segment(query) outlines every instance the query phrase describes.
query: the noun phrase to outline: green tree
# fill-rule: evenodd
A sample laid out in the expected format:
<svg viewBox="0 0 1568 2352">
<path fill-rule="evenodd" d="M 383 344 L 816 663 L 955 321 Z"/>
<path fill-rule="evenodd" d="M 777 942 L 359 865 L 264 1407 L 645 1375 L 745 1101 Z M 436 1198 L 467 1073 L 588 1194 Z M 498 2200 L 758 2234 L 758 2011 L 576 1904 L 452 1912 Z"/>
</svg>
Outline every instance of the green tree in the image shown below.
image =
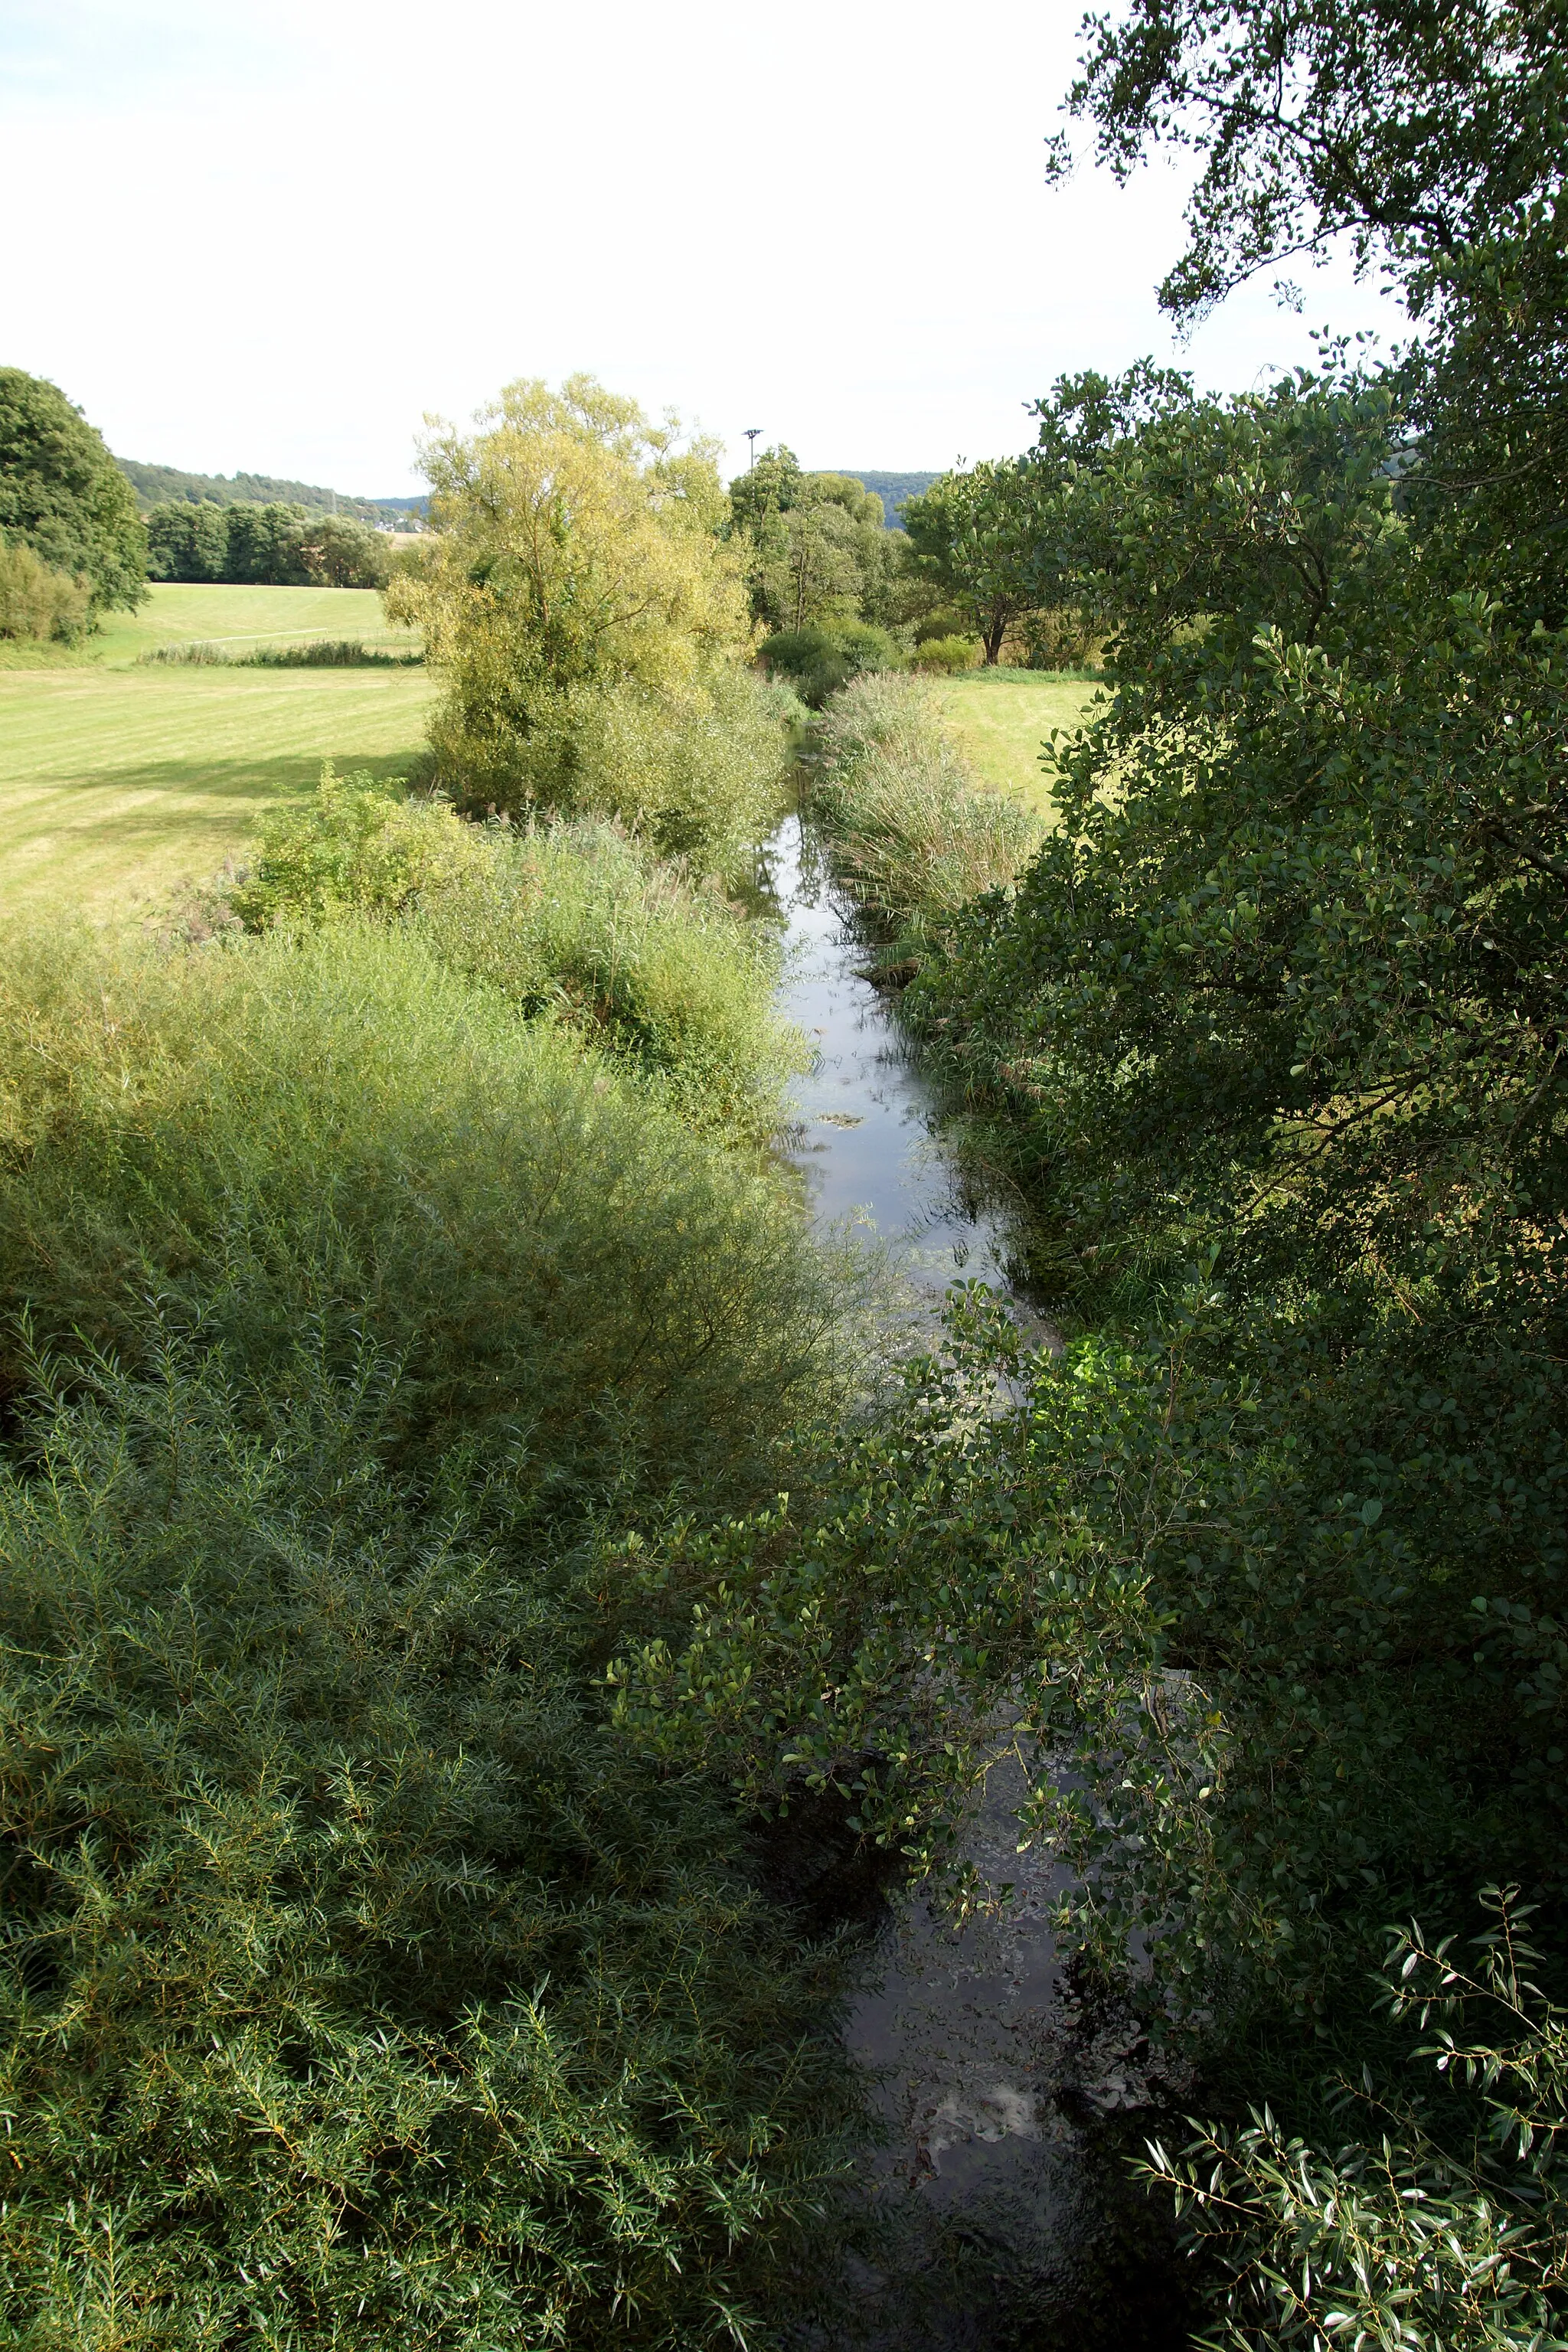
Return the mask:
<svg viewBox="0 0 1568 2352">
<path fill-rule="evenodd" d="M 740 665 L 749 633 L 738 549 L 721 536 L 729 514 L 709 443 L 682 446 L 675 420 L 653 425 L 634 404 L 578 375 L 555 393 L 540 382 L 510 385 L 471 436 L 444 430 L 426 446 L 435 530 L 394 575 L 386 602 L 393 617 L 417 622 L 446 688 L 431 726 L 439 776 L 466 806 L 613 813 L 649 831 L 659 845 L 720 866 L 733 863 L 762 829 L 775 801 L 783 734 Z"/>
<path fill-rule="evenodd" d="M 742 549 L 753 624 L 773 634 L 834 627 L 860 620 L 883 628 L 900 621 L 896 589 L 905 541 L 886 529 L 881 500 L 849 475 L 803 472 L 793 452 L 783 446 L 766 451 L 731 484 L 731 532 Z"/>
<path fill-rule="evenodd" d="M 985 664 L 994 666 L 1008 631 L 1029 613 L 1035 602 L 1031 562 L 1038 536 L 1035 509 L 1039 482 L 1027 459 L 990 461 L 943 476 L 925 492 L 907 501 L 901 516 L 918 567 L 943 604 L 953 606 L 982 642 Z"/>
<path fill-rule="evenodd" d="M 283 585 L 306 583 L 311 578 L 303 548 L 311 520 L 303 506 L 274 502 L 260 505 L 233 504 L 224 509 L 226 529 L 226 566 L 222 576 L 230 582 Z"/>
<path fill-rule="evenodd" d="M 351 517 L 332 516 L 317 519 L 302 536 L 301 555 L 308 576 L 314 584 L 347 587 L 384 589 L 389 582 L 390 554 L 385 535 Z"/>
<path fill-rule="evenodd" d="M 1568 20 L 1555 0 L 1457 0 L 1441 7 L 1277 0 L 1260 8 L 1219 0 L 1131 0 L 1121 18 L 1099 18 L 1068 107 L 1092 125 L 1096 154 L 1124 180 L 1154 144 L 1193 149 L 1204 165 L 1187 211 L 1188 247 L 1161 288 L 1161 301 L 1179 317 L 1197 317 L 1243 279 L 1346 238 L 1363 268 L 1386 267 L 1424 329 L 1405 363 L 1411 438 L 1422 459 L 1412 494 L 1466 546 L 1460 571 L 1526 617 L 1558 627 L 1568 615 L 1568 548 L 1560 522 L 1568 499 L 1568 373 L 1563 364 L 1562 321 L 1568 306 L 1568 256 L 1563 234 L 1563 159 L 1568 152 Z M 1065 134 L 1055 144 L 1058 171 L 1071 161 Z"/>
<path fill-rule="evenodd" d="M 0 369 L 0 530 L 30 547 L 51 570 L 88 582 L 92 609 L 133 608 L 145 593 L 147 541 L 132 488 L 98 432 L 56 385 L 14 368 Z"/>
<path fill-rule="evenodd" d="M 1106 447 L 1144 418 L 1191 398 L 1190 379 L 1143 360 L 1114 381 L 1091 371 L 1058 380 L 1051 396 L 1033 406 L 1039 422 L 1036 446 L 1016 459 L 993 460 L 945 475 L 903 507 L 913 566 L 943 608 L 946 635 L 955 618 L 981 639 L 987 665 L 996 664 L 1009 633 L 1083 656 L 1088 642 L 1080 608 L 1098 548 L 1080 545 L 1071 487 L 1099 470 Z"/>
<path fill-rule="evenodd" d="M 229 509 L 210 500 L 197 504 L 174 503 L 153 508 L 146 519 L 149 576 L 160 581 L 188 583 L 225 581 L 229 578 Z"/>
<path fill-rule="evenodd" d="M 1448 0 L 1441 6 L 1276 0 L 1258 7 L 1232 0 L 1129 0 L 1121 16 L 1089 20 L 1090 45 L 1068 99 L 1068 110 L 1092 123 L 1096 157 L 1124 182 L 1153 144 L 1173 144 L 1195 152 L 1204 167 L 1187 207 L 1188 247 L 1160 288 L 1161 303 L 1180 316 L 1200 314 L 1248 278 L 1298 256 L 1318 257 L 1343 235 L 1363 267 L 1385 259 L 1421 293 L 1447 285 L 1454 257 L 1489 242 L 1499 222 L 1560 189 L 1568 139 L 1568 22 L 1554 0 Z M 1053 141 L 1053 168 L 1064 174 L 1072 162 L 1068 135 Z"/>
</svg>

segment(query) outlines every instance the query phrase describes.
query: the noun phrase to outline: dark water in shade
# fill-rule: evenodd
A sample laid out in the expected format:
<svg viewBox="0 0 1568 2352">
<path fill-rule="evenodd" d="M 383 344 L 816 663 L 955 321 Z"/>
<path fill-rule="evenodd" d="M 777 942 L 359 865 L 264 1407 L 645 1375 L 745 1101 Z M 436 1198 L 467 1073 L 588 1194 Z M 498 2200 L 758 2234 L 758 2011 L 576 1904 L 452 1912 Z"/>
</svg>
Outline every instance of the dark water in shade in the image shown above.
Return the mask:
<svg viewBox="0 0 1568 2352">
<path fill-rule="evenodd" d="M 1025 1786 L 1021 1762 L 996 1765 L 963 1845 L 984 1889 L 1012 1896 L 960 1930 L 916 1893 L 897 1898 L 845 2032 L 848 2048 L 876 2074 L 888 2144 L 866 2156 L 867 2192 L 896 2220 L 899 2252 L 888 2268 L 858 2273 L 843 2326 L 813 2337 L 814 2352 L 869 2345 L 886 2352 L 999 2352 L 1063 2341 L 1046 2310 L 1083 2314 L 1087 2326 L 1067 2320 L 1076 2344 L 1132 2351 L 1182 2341 L 1154 2319 L 1121 2305 L 1114 2256 L 1106 2280 L 1106 2216 L 1093 2184 L 1095 2118 L 1144 2104 L 1148 2093 L 1128 2037 L 1115 2027 L 1088 2036 L 1069 2019 L 1047 1914 L 1063 1881 L 1049 1852 L 1018 1853 L 1016 1811 Z M 781 1139 L 787 1156 L 805 1173 L 814 1215 L 824 1223 L 851 1223 L 889 1248 L 931 1313 L 951 1282 L 982 1280 L 1009 1297 L 1033 1344 L 1060 1345 L 1010 1284 L 1009 1223 L 1004 1209 L 975 1200 L 942 1143 L 933 1091 L 922 1079 L 887 994 L 862 975 L 872 950 L 857 928 L 853 900 L 833 881 L 808 825 L 792 816 L 768 844 L 763 878 L 786 919 L 790 955 L 780 1006 L 812 1039 L 816 1064 L 792 1089 L 796 1119 Z"/>
</svg>

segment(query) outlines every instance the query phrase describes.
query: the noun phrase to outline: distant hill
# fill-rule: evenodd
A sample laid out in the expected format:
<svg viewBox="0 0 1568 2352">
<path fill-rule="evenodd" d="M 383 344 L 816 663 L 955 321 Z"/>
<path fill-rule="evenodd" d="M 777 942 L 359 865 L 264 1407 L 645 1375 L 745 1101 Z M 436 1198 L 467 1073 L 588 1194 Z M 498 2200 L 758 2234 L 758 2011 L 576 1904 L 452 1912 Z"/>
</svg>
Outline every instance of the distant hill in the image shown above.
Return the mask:
<svg viewBox="0 0 1568 2352">
<path fill-rule="evenodd" d="M 312 514 L 342 513 L 375 524 L 395 525 L 426 504 L 424 495 L 371 500 L 302 482 L 241 472 L 232 477 L 211 477 L 164 466 L 119 458 L 115 461 L 133 486 L 139 506 L 144 510 L 156 504 L 212 502 L 221 505 L 285 503 L 301 506 Z"/>
<path fill-rule="evenodd" d="M 921 494 L 941 477 L 935 472 L 898 473 L 847 467 L 827 469 L 844 473 L 859 481 L 866 489 L 878 495 L 883 501 L 886 520 L 889 528 L 900 529 L 899 513 L 907 499 Z"/>
</svg>

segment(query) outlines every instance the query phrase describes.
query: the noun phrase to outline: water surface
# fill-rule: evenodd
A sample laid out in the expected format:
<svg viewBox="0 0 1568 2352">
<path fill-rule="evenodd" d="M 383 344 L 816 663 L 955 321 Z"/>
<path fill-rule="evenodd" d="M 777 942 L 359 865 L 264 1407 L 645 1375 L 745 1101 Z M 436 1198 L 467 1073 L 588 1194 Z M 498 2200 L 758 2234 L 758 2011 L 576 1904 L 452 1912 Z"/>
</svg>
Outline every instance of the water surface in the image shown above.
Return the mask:
<svg viewBox="0 0 1568 2352">
<path fill-rule="evenodd" d="M 1081 2109 L 1072 2117 L 1061 2100 L 1067 2017 L 1048 1914 L 1062 1880 L 1050 1853 L 1017 1851 L 1022 1766 L 1014 1760 L 996 1767 L 965 1839 L 965 1853 L 997 1906 L 960 1929 L 916 1891 L 895 1900 L 863 1990 L 846 2023 L 847 2046 L 876 2074 L 887 2143 L 866 2156 L 867 2193 L 898 2214 L 900 2253 L 890 2273 L 863 2272 L 858 2306 L 827 2347 L 869 2344 L 888 2352 L 992 2352 L 1012 2341 L 1016 2297 L 1070 2298 L 1098 2221 L 1085 2188 L 1087 2143 Z M 793 1088 L 795 1117 L 782 1145 L 805 1177 L 816 1219 L 857 1229 L 888 1248 L 931 1314 L 952 1282 L 983 1280 L 1007 1297 L 1036 1344 L 1060 1344 L 1019 1297 L 1008 1268 L 1016 1253 L 1004 1206 L 977 1198 L 942 1137 L 938 1101 L 897 1021 L 895 997 L 865 976 L 874 950 L 850 896 L 832 876 L 808 823 L 792 816 L 771 840 L 763 877 L 786 922 L 789 956 L 780 1005 L 816 1049 L 813 1068 Z M 1101 2053 L 1089 2063 L 1088 2108 L 1124 2103 L 1115 2065 Z"/>
<path fill-rule="evenodd" d="M 764 881 L 785 918 L 790 955 L 779 1005 L 816 1048 L 816 1066 L 792 1088 L 795 1121 L 784 1139 L 787 1155 L 806 1175 L 814 1214 L 820 1222 L 855 1226 L 888 1245 L 919 1291 L 936 1305 L 951 1282 L 979 1280 L 1009 1293 L 1010 1223 L 1001 1205 L 976 1200 L 955 1160 L 941 1144 L 937 1101 L 898 1024 L 891 994 L 865 977 L 873 952 L 850 897 L 832 877 L 809 826 L 793 815 L 777 830 L 764 855 Z"/>
</svg>

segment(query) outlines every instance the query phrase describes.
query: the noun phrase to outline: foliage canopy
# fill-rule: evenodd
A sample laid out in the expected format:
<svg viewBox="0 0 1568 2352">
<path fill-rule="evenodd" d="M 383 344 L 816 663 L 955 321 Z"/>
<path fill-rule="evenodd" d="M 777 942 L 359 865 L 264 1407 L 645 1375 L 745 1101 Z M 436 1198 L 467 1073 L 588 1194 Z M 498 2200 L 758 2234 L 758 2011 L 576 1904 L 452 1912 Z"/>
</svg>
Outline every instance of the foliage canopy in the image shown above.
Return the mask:
<svg viewBox="0 0 1568 2352">
<path fill-rule="evenodd" d="M 647 828 L 658 845 L 721 867 L 761 832 L 775 790 L 783 743 L 738 667 L 749 634 L 735 555 L 721 536 L 727 508 L 708 443 L 682 446 L 675 419 L 653 425 L 634 404 L 578 375 L 555 393 L 540 382 L 510 385 L 471 436 L 443 430 L 425 446 L 436 530 L 393 578 L 388 612 L 423 626 L 427 658 L 443 675 L 447 691 L 431 727 L 438 777 L 462 806 L 521 814 L 533 807 L 613 814 Z"/>
<path fill-rule="evenodd" d="M 50 570 L 87 583 L 92 609 L 133 608 L 144 593 L 147 544 L 132 491 L 98 432 L 58 387 L 16 368 L 0 368 L 0 534 L 28 546 Z"/>
</svg>

